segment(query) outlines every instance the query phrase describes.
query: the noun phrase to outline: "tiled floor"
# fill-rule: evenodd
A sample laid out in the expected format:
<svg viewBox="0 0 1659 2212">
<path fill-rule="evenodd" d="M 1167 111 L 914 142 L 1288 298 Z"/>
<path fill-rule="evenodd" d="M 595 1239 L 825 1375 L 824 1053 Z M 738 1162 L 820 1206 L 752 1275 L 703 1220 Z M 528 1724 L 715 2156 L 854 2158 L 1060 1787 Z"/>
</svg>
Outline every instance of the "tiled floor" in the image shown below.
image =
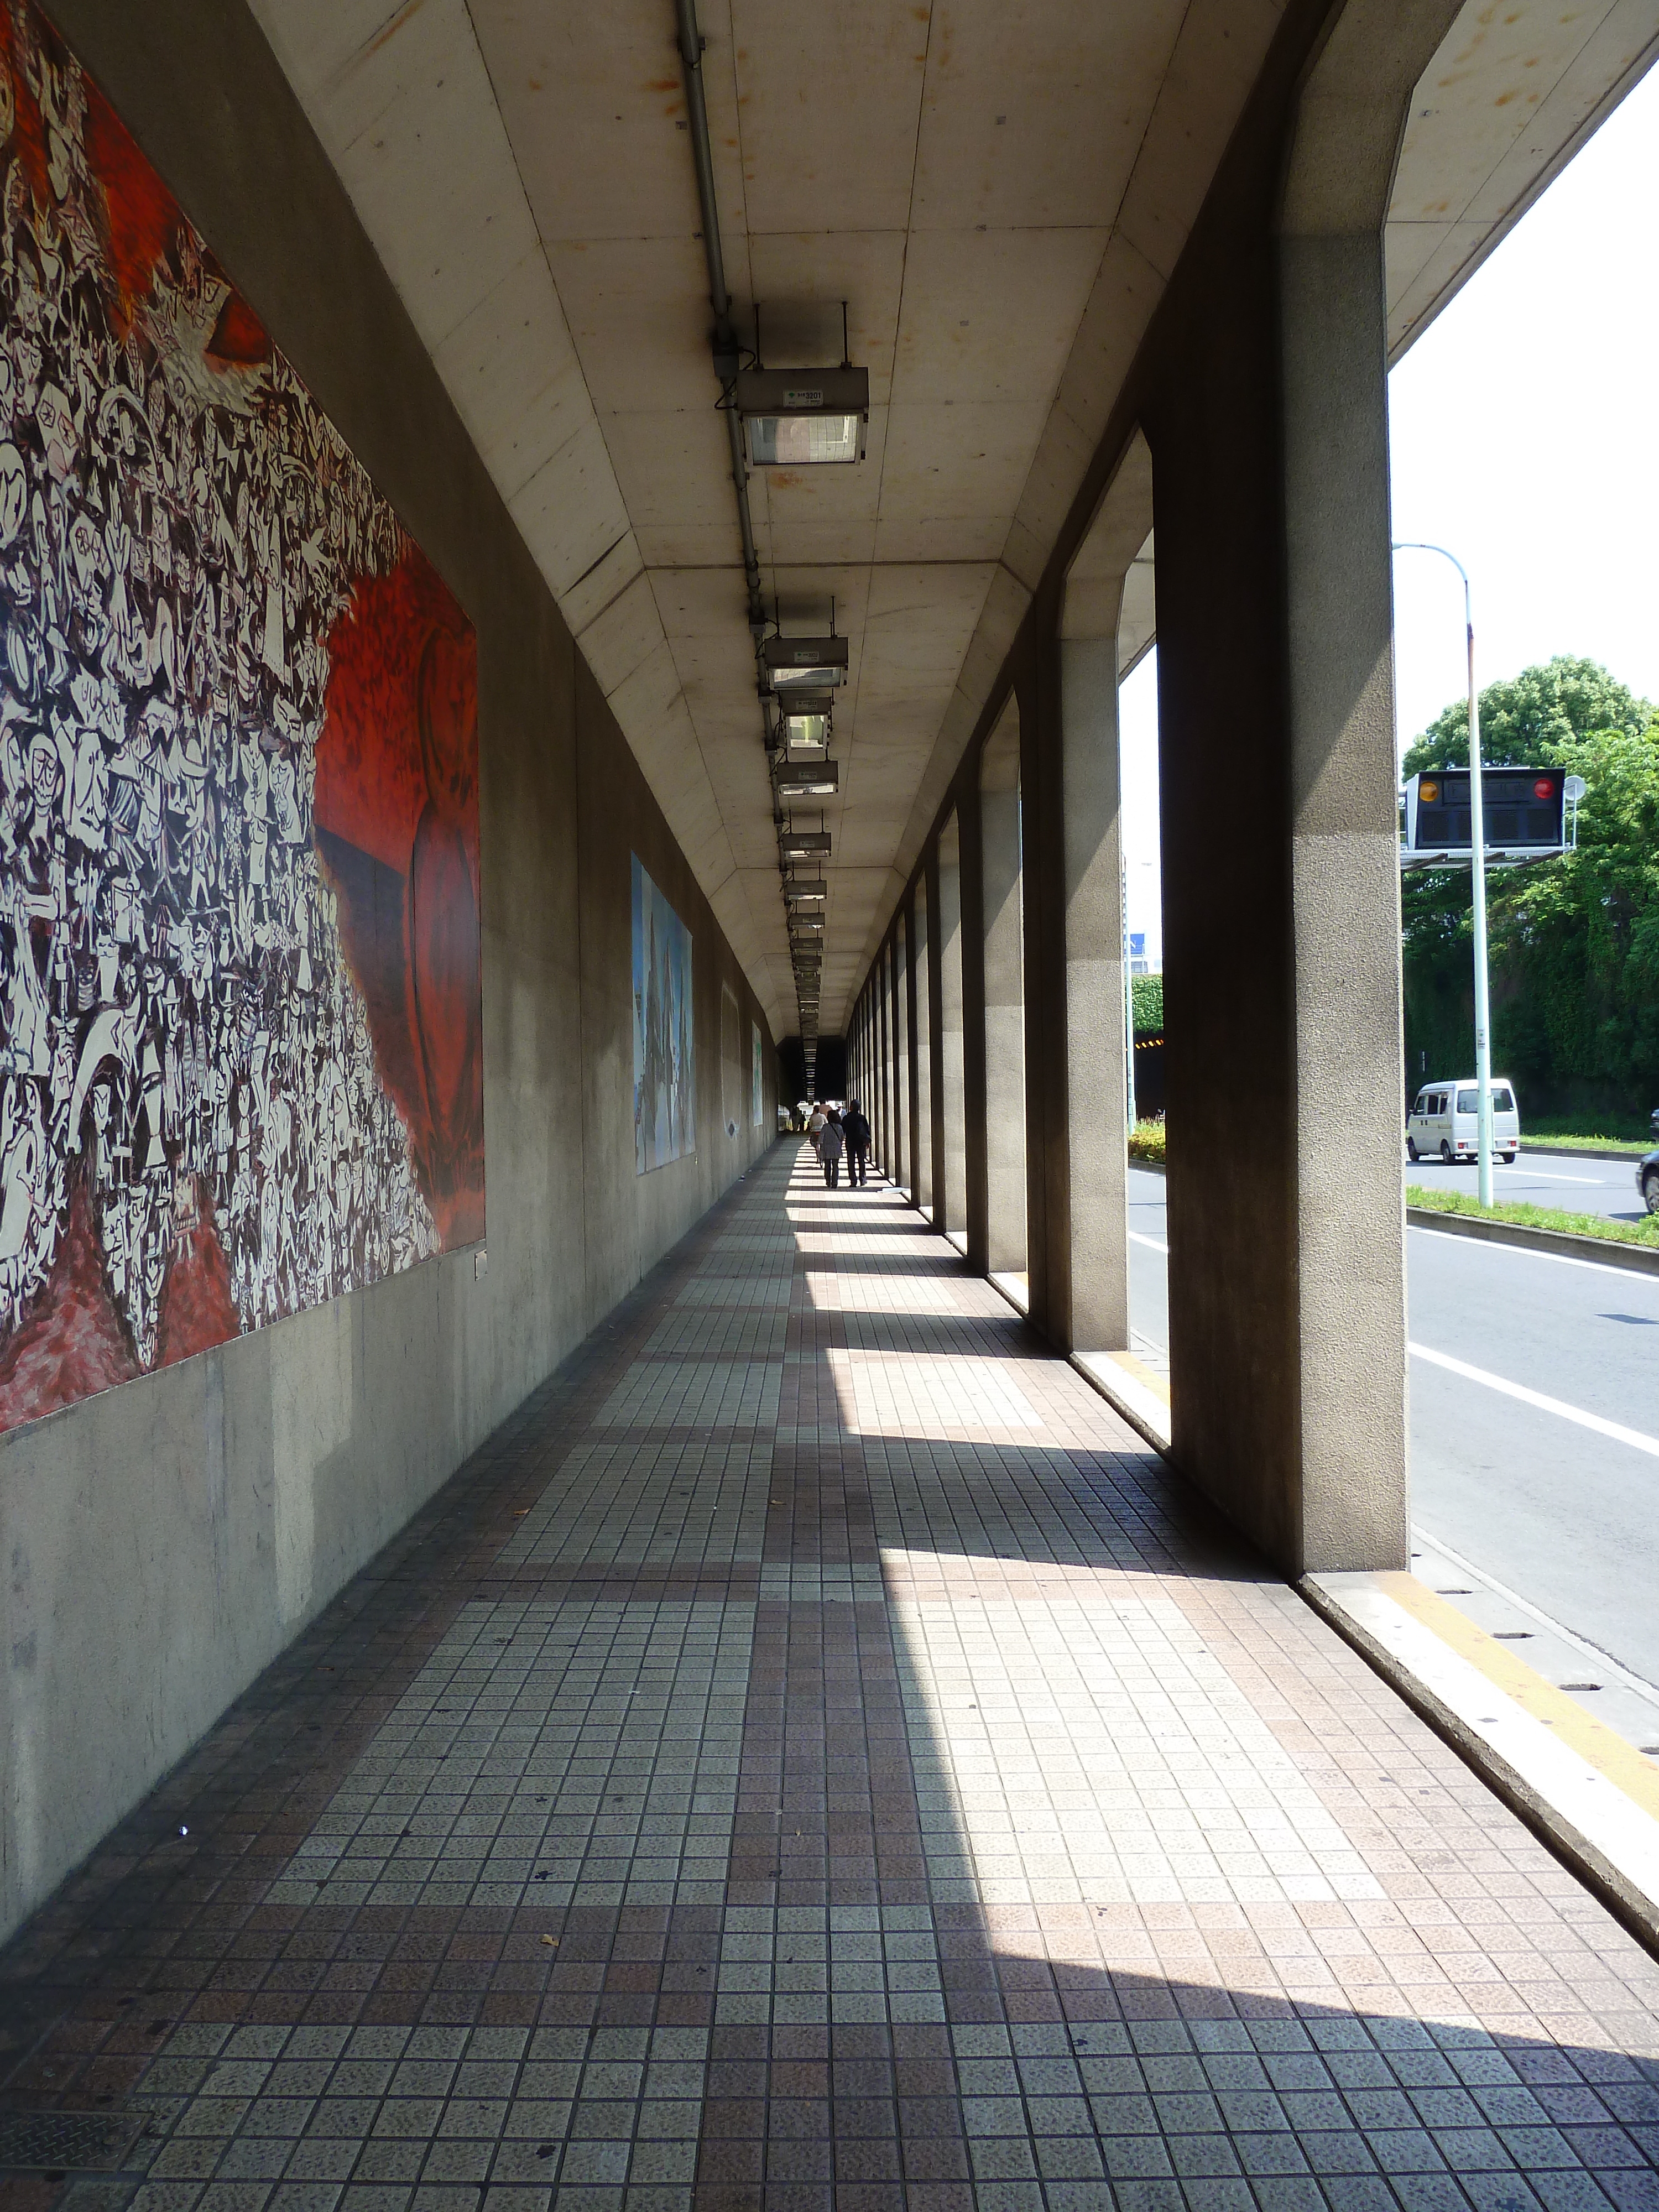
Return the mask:
<svg viewBox="0 0 1659 2212">
<path fill-rule="evenodd" d="M 1659 1969 L 1297 1599 L 1232 1545 L 1086 1387 L 883 1185 L 829 1194 L 789 1146 L 758 1169 L 314 1626 L 0 1959 L 0 2057 L 5 2101 L 131 2111 L 146 2126 L 122 2176 L 0 2180 L 27 2212 L 1659 2212 Z"/>
</svg>

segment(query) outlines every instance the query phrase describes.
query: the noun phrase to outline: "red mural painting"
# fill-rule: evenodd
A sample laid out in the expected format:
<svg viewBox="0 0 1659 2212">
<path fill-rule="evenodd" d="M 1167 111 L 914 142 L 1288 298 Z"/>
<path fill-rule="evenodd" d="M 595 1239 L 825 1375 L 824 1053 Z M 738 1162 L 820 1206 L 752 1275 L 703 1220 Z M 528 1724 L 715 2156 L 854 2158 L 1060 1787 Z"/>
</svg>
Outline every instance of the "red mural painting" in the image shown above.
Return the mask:
<svg viewBox="0 0 1659 2212">
<path fill-rule="evenodd" d="M 34 0 L 0 0 L 0 1429 L 7 1429 L 483 1237 L 484 1225 L 476 638 L 465 617 Z"/>
<path fill-rule="evenodd" d="M 381 1072 L 410 1130 L 423 1190 L 450 1245 L 483 1238 L 483 1105 L 479 975 L 476 641 L 431 566 L 412 544 L 396 572 L 362 586 L 331 634 L 326 719 L 316 759 L 315 815 L 320 848 L 341 898 L 341 926 L 348 957 L 364 994 Z M 384 896 L 386 871 L 398 878 L 394 899 Z"/>
</svg>

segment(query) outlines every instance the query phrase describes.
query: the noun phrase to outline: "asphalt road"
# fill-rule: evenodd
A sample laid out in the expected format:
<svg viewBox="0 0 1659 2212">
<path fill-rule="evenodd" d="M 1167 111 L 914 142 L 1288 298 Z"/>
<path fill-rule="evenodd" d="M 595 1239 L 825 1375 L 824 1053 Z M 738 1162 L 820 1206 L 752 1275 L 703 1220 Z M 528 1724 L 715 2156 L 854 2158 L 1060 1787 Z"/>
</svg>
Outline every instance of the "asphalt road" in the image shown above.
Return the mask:
<svg viewBox="0 0 1659 2212">
<path fill-rule="evenodd" d="M 1443 1545 L 1486 1579 L 1465 1608 L 1486 1625 L 1512 1617 L 1520 1654 L 1565 1686 L 1587 1674 L 1581 1640 L 1649 1685 L 1659 1683 L 1659 1279 L 1413 1228 L 1407 1231 L 1413 1522 L 1438 1576 Z M 1168 1346 L 1167 1242 L 1162 1176 L 1130 1170 L 1131 1304 L 1133 1331 L 1154 1347 Z M 1609 1679 L 1603 1700 L 1582 1699 L 1644 1747 L 1659 1743 L 1659 1705 Z M 1553 1643 L 1530 1613 L 1493 1611 L 1491 1583 L 1571 1633 Z M 1613 1176 L 1610 1164 L 1589 1164 L 1581 1171 Z"/>
<path fill-rule="evenodd" d="M 1512 1168 L 1494 1163 L 1494 1195 L 1497 1199 L 1635 1220 L 1646 1212 L 1635 1181 L 1637 1163 L 1557 1154 L 1528 1154 L 1524 1148 Z M 1456 1188 L 1475 1194 L 1479 1173 L 1474 1164 L 1443 1166 L 1437 1159 L 1424 1159 L 1406 1166 L 1407 1179 L 1429 1190 Z"/>
</svg>

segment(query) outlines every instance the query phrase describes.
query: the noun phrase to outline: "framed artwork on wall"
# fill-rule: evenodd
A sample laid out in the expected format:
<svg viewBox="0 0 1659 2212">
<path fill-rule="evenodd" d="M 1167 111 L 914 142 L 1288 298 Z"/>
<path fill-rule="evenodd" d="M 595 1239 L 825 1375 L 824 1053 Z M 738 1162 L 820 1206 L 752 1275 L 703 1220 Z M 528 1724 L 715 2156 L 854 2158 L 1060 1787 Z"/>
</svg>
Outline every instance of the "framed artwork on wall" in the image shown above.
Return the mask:
<svg viewBox="0 0 1659 2212">
<path fill-rule="evenodd" d="M 762 1034 L 758 1024 L 751 1024 L 751 1123 L 757 1129 L 763 1126 L 763 1052 Z"/>
<path fill-rule="evenodd" d="M 696 1076 L 692 934 L 635 855 L 632 855 L 632 1010 L 634 1054 L 634 1106 L 637 1175 L 651 1172 L 696 1152 Z"/>
<path fill-rule="evenodd" d="M 31 0 L 0 7 L 0 1428 L 3 1430 L 483 1237 L 484 1209 L 476 636 L 471 624 L 87 73 Z"/>
</svg>

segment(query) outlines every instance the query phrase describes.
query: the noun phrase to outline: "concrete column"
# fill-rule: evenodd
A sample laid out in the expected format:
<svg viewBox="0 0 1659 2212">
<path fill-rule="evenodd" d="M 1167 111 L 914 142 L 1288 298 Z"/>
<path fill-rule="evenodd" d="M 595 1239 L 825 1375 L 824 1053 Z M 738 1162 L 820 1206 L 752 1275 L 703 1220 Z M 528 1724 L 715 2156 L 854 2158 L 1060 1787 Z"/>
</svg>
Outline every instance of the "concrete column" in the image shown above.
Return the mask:
<svg viewBox="0 0 1659 2212">
<path fill-rule="evenodd" d="M 1455 14 L 1455 0 L 1347 0 L 1298 95 L 1275 231 L 1235 225 L 1180 354 L 1165 365 L 1147 409 L 1155 485 L 1164 899 L 1173 1449 L 1179 1464 L 1287 1571 L 1401 1567 L 1408 1558 L 1400 989 L 1382 228 L 1413 87 Z"/>
<path fill-rule="evenodd" d="M 1304 1562 L 1310 1569 L 1407 1565 L 1407 1376 L 1401 1117 L 1404 1094 L 1383 266 L 1380 235 L 1285 238 L 1281 252 L 1291 729 L 1291 859 L 1295 981 L 1296 1182 Z M 1331 1105 L 1343 1100 L 1341 1142 L 1331 1142 Z"/>
<path fill-rule="evenodd" d="M 876 1103 L 873 1142 L 877 1159 L 884 1173 L 890 1173 L 890 1146 L 887 1105 L 887 1006 L 884 981 L 882 953 L 878 953 L 872 983 L 875 1019 L 874 1027 L 875 1059 L 872 1083 Z"/>
<path fill-rule="evenodd" d="M 1027 1264 L 1027 1174 L 1022 852 L 1018 710 L 1012 700 L 981 758 L 981 782 L 986 1194 L 986 1258 L 988 1272 L 1022 1273 Z"/>
<path fill-rule="evenodd" d="M 894 972 L 894 1027 L 896 1048 L 895 1064 L 895 1133 L 896 1178 L 905 1190 L 911 1190 L 915 1180 L 910 1095 L 911 1091 L 909 956 L 908 930 L 902 907 L 896 921 L 893 939 Z"/>
<path fill-rule="evenodd" d="M 896 1182 L 898 1176 L 897 1135 L 894 1103 L 896 1042 L 895 1033 L 892 981 L 892 942 L 890 935 L 883 945 L 878 959 L 879 994 L 881 999 L 884 1045 L 881 1084 L 884 1144 L 883 1168 L 890 1181 Z"/>
<path fill-rule="evenodd" d="M 964 1081 L 964 1006 L 960 830 L 954 816 L 939 837 L 937 868 L 939 947 L 940 1049 L 939 1058 L 943 1163 L 934 1220 L 947 1233 L 964 1237 L 967 1225 L 966 1108 Z"/>
<path fill-rule="evenodd" d="M 1129 1342 L 1126 1048 L 1118 727 L 1118 649 L 1115 623 L 1112 635 L 1060 641 L 1061 741 L 1064 792 L 1065 1008 L 1066 1059 L 1066 1154 L 1064 1241 L 1053 1320 L 1066 1349 L 1093 1351 L 1123 1349 Z"/>
<path fill-rule="evenodd" d="M 931 1074 L 928 1022 L 928 963 L 926 883 L 917 883 L 906 911 L 910 956 L 908 965 L 908 1006 L 910 1061 L 909 1116 L 913 1203 L 924 1212 L 931 1208 L 933 1191 L 931 1129 Z"/>
<path fill-rule="evenodd" d="M 963 1004 L 963 1077 L 966 1258 L 974 1273 L 988 1273 L 984 924 L 982 826 L 977 775 L 966 779 L 957 800 Z"/>
<path fill-rule="evenodd" d="M 919 889 L 919 906 L 924 915 L 926 961 L 927 1024 L 924 1050 L 928 1116 L 922 1137 L 929 1160 L 930 1218 L 936 1229 L 944 1229 L 946 1176 L 945 1099 L 943 1012 L 943 979 L 940 863 L 939 842 L 931 839 L 924 854 L 922 878 Z"/>
</svg>

